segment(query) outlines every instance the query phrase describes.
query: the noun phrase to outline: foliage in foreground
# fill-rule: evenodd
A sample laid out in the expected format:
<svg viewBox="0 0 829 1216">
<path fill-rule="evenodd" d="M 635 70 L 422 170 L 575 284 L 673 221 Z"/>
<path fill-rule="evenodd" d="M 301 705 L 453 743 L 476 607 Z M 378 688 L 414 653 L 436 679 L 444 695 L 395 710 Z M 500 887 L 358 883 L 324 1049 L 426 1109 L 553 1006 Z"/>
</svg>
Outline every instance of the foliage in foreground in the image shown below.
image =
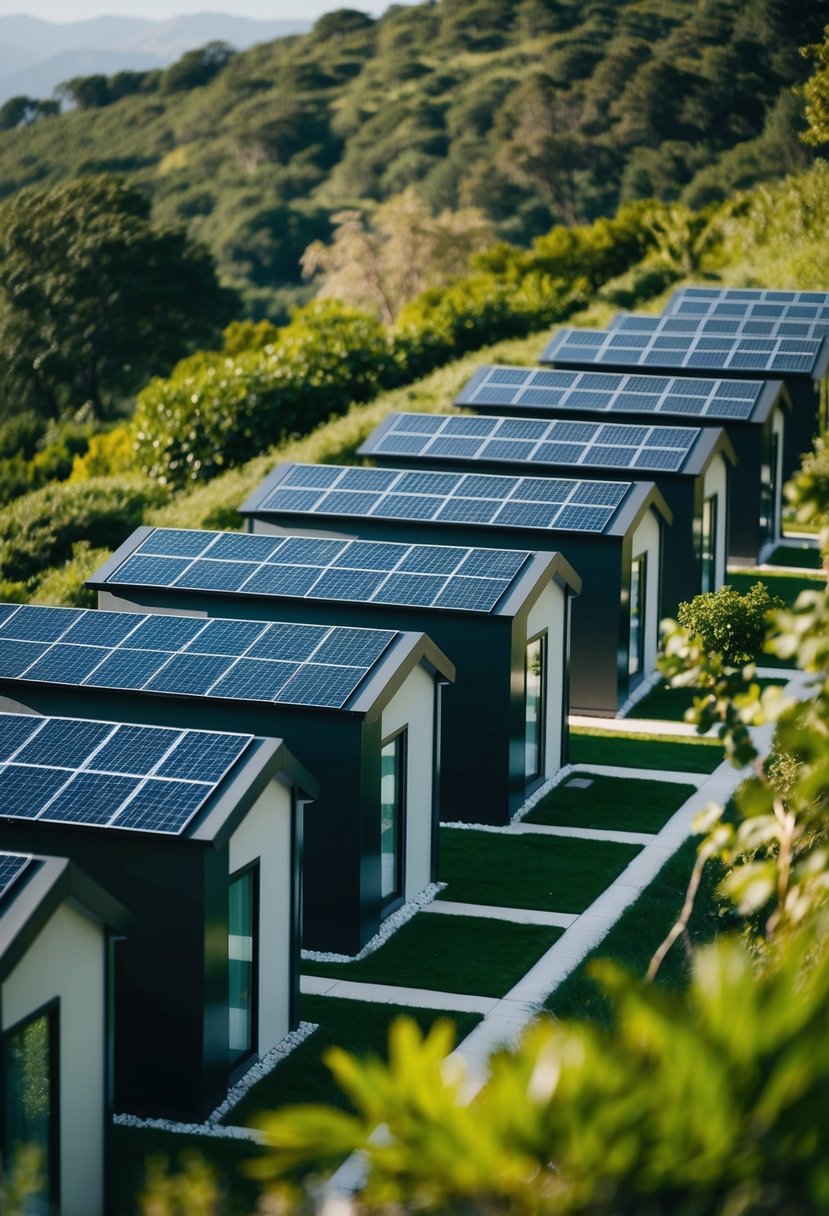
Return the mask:
<svg viewBox="0 0 829 1216">
<path fill-rule="evenodd" d="M 699 638 L 705 650 L 718 653 L 725 663 L 734 665 L 751 661 L 761 650 L 765 638 L 767 612 L 784 607 L 781 598 L 770 594 L 763 582 L 758 582 L 742 596 L 728 584 L 713 592 L 703 593 L 678 606 L 678 622 L 691 635 Z"/>
</svg>

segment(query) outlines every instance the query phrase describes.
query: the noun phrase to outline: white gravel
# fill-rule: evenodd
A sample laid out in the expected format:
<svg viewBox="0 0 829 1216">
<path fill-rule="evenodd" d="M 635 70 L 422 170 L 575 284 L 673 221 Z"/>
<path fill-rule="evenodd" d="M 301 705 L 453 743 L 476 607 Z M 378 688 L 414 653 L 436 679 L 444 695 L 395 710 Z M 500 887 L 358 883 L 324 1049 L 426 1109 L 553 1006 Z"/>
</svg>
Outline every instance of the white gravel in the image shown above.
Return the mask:
<svg viewBox="0 0 829 1216">
<path fill-rule="evenodd" d="M 302 950 L 301 958 L 309 961 L 327 963 L 341 963 L 358 962 L 375 952 L 389 937 L 406 923 L 422 908 L 433 901 L 445 887 L 446 883 L 434 883 L 421 890 L 416 897 L 405 904 L 383 921 L 379 930 L 361 950 L 358 954 L 352 956 L 336 953 Z"/>
<path fill-rule="evenodd" d="M 190 1123 L 154 1118 L 143 1118 L 128 1114 L 115 1114 L 112 1122 L 121 1126 L 162 1130 L 177 1133 L 243 1140 L 258 1140 L 258 1134 L 254 1129 L 222 1125 L 219 1121 L 227 1115 L 255 1085 L 269 1074 L 318 1028 L 316 1023 L 301 1022 L 298 1028 L 287 1035 L 263 1057 L 254 1063 L 230 1089 L 225 1100 L 210 1114 L 204 1123 Z"/>
</svg>

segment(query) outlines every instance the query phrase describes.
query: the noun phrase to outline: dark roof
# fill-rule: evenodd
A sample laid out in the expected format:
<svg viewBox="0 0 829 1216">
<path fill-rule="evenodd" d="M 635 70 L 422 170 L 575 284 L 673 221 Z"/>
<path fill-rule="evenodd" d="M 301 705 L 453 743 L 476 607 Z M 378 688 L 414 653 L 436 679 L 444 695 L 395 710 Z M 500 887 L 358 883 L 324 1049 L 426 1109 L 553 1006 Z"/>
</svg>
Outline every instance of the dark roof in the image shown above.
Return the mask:
<svg viewBox="0 0 829 1216">
<path fill-rule="evenodd" d="M 752 338 L 737 336 L 712 336 L 696 332 L 685 334 L 649 333 L 629 333 L 619 329 L 599 330 L 564 328 L 554 335 L 543 352 L 540 362 L 560 368 L 633 368 L 714 375 L 729 372 L 742 376 L 777 377 L 784 379 L 822 379 L 829 369 L 829 338 Z"/>
<path fill-rule="evenodd" d="M 465 464 L 547 467 L 558 469 L 563 476 L 577 472 L 590 476 L 591 470 L 602 469 L 634 476 L 656 476 L 666 473 L 698 476 L 720 450 L 733 462 L 733 449 L 722 428 L 706 427 L 651 426 L 646 424 L 608 423 L 603 421 L 484 416 L 397 413 L 389 415 L 358 450 L 361 456 Z"/>
<path fill-rule="evenodd" d="M 181 599 L 194 592 L 263 600 L 284 599 L 362 603 L 381 607 L 396 606 L 501 616 L 515 599 L 514 591 L 553 577 L 577 590 L 580 580 L 559 554 L 379 541 L 286 537 L 202 531 L 196 532 L 144 528 L 139 528 L 86 584 L 92 588 L 124 593 L 127 588 L 165 590 Z"/>
<path fill-rule="evenodd" d="M 670 511 L 651 482 L 599 481 L 426 471 L 284 464 L 279 466 L 245 502 L 240 513 L 261 518 L 310 519 L 374 519 L 529 531 L 548 536 L 564 534 L 624 535 L 630 526 L 630 509 L 652 504 L 670 520 Z"/>
<path fill-rule="evenodd" d="M 426 637 L 401 631 L 187 616 L 0 604 L 0 680 L 215 700 L 364 713 L 366 686 L 376 688 L 378 676 L 389 684 L 399 667 L 407 669 L 421 660 L 450 679 L 455 676 L 451 662 Z"/>
<path fill-rule="evenodd" d="M 710 315 L 688 312 L 682 309 L 670 315 L 656 316 L 631 313 L 616 313 L 610 324 L 610 329 L 632 333 L 689 334 L 698 333 L 706 336 L 756 338 L 797 338 L 818 339 L 829 333 L 829 305 L 824 309 L 810 309 L 822 315 L 808 319 L 797 319 L 784 315 L 773 317 L 755 316 L 751 311 L 738 316 L 722 315 L 716 310 Z"/>
<path fill-rule="evenodd" d="M 627 414 L 648 415 L 656 423 L 673 418 L 682 418 L 686 425 L 764 424 L 781 400 L 788 406 L 788 397 L 781 381 L 713 379 L 634 373 L 556 370 L 495 365 L 484 365 L 475 372 L 456 397 L 455 404 L 480 412 L 519 411 L 523 415 L 555 416 L 557 412 L 576 412 L 594 418 L 598 415 L 610 415 L 613 421 L 623 421 Z"/>
<path fill-rule="evenodd" d="M 0 713 L 0 818 L 39 823 L 196 838 L 229 787 L 243 773 L 248 785 L 261 784 L 279 773 L 312 794 L 314 783 L 278 741 L 227 732 L 125 724 L 95 720 L 27 714 Z"/>
<path fill-rule="evenodd" d="M 679 288 L 673 293 L 664 309 L 665 314 L 682 314 L 690 316 L 769 318 L 793 320 L 829 320 L 829 292 L 767 289 L 727 288 L 708 285 Z"/>
</svg>

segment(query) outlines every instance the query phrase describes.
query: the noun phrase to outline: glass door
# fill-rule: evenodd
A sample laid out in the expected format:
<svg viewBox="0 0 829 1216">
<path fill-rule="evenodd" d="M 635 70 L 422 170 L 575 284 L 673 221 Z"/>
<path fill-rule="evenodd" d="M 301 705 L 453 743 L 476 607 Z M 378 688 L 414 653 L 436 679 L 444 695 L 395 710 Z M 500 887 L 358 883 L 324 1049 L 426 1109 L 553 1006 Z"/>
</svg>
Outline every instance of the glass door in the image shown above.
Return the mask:
<svg viewBox="0 0 829 1216">
<path fill-rule="evenodd" d="M 48 1216 L 59 1208 L 58 1144 L 59 1140 L 58 1075 L 59 1007 L 55 1005 L 3 1034 L 4 1125 L 2 1146 L 4 1171 L 8 1176 L 17 1162 L 22 1165 L 22 1153 L 30 1154 L 35 1173 L 34 1189 L 25 1200 L 25 1216 Z"/>
<path fill-rule="evenodd" d="M 541 776 L 544 768 L 544 737 L 546 718 L 546 634 L 529 641 L 526 651 L 525 668 L 525 775 L 529 779 Z"/>
<path fill-rule="evenodd" d="M 381 752 L 381 819 L 380 842 L 381 866 L 381 894 L 384 907 L 403 897 L 404 891 L 406 756 L 407 745 L 405 729 L 383 744 Z"/>
<path fill-rule="evenodd" d="M 717 530 L 718 526 L 717 511 L 717 499 L 715 495 L 706 499 L 703 504 L 701 550 L 701 589 L 703 593 L 712 592 L 716 589 L 717 567 Z"/>
<path fill-rule="evenodd" d="M 256 1007 L 258 995 L 258 871 L 255 867 L 245 871 L 230 881 L 229 890 L 228 955 L 229 1009 L 229 1047 L 231 1064 L 236 1064 L 255 1051 L 257 1043 Z"/>
<path fill-rule="evenodd" d="M 629 654 L 629 677 L 640 676 L 644 673 L 645 660 L 646 612 L 646 554 L 633 559 L 631 567 L 630 597 L 629 601 L 630 623 Z"/>
</svg>

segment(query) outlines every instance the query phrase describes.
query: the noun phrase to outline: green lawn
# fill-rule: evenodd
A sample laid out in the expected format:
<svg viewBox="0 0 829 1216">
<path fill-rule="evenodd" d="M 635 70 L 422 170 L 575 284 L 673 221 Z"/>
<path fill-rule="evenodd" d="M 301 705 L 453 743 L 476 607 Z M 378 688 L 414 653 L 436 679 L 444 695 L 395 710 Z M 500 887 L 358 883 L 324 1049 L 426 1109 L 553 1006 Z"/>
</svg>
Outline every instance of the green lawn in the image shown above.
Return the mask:
<svg viewBox="0 0 829 1216">
<path fill-rule="evenodd" d="M 774 551 L 769 559 L 769 564 L 775 565 L 801 568 L 805 570 L 821 571 L 822 567 L 822 560 L 820 550 L 815 547 L 799 547 L 780 545 Z"/>
<path fill-rule="evenodd" d="M 723 761 L 723 748 L 721 742 L 702 738 L 679 738 L 611 731 L 570 729 L 569 762 L 575 765 L 588 764 L 602 764 L 626 767 L 699 773 L 711 773 Z"/>
<path fill-rule="evenodd" d="M 590 963 L 597 958 L 612 959 L 637 975 L 644 976 L 654 952 L 666 936 L 681 910 L 699 842 L 698 838 L 691 837 L 671 858 L 653 881 L 624 913 L 605 938 L 547 999 L 545 1007 L 561 1018 L 586 1018 L 607 1024 L 610 1020 L 610 1005 L 587 972 Z M 705 871 L 689 927 L 689 937 L 694 946 L 710 940 L 731 922 L 715 897 L 715 888 L 722 872 L 717 862 Z M 689 973 L 687 949 L 681 937 L 664 960 L 656 981 L 670 988 L 686 984 Z"/>
<path fill-rule="evenodd" d="M 439 1018 L 447 1017 L 455 1023 L 457 1043 L 464 1039 L 481 1019 L 479 1015 L 459 1013 L 447 1014 L 432 1010 L 412 1009 L 391 1005 L 314 996 L 303 996 L 301 1006 L 302 1020 L 318 1023 L 318 1029 L 267 1077 L 261 1080 L 224 1120 L 233 1125 L 248 1125 L 262 1112 L 297 1103 L 319 1102 L 347 1108 L 349 1103 L 334 1083 L 322 1058 L 329 1047 L 340 1046 L 360 1056 L 372 1054 L 385 1058 L 389 1026 L 394 1019 L 403 1014 L 413 1018 L 424 1032 Z"/>
<path fill-rule="evenodd" d="M 557 787 L 527 816 L 526 821 L 543 824 L 648 832 L 657 832 L 696 789 L 694 785 L 670 783 L 656 780 L 624 779 L 581 772 L 576 776 L 592 781 L 588 789 L 570 787 L 567 781 Z"/>
<path fill-rule="evenodd" d="M 437 920 L 434 915 L 422 912 L 401 928 L 381 947 L 362 961 L 342 964 L 302 962 L 303 973 L 373 983 L 390 984 L 485 996 L 503 996 L 561 935 L 561 929 L 465 916 L 445 916 Z"/>
<path fill-rule="evenodd" d="M 526 835 L 513 836 L 462 829 L 442 828 L 441 832 L 439 878 L 448 885 L 438 898 L 470 903 L 575 913 L 585 910 L 622 871 L 639 851 L 639 847 L 569 838 Z"/>
<path fill-rule="evenodd" d="M 263 1149 L 249 1142 L 195 1136 L 162 1131 L 114 1126 L 112 1130 L 111 1149 L 111 1210 L 114 1216 L 137 1216 L 148 1211 L 139 1201 L 146 1182 L 146 1168 L 148 1159 L 165 1162 L 169 1171 L 178 1173 L 188 1159 L 197 1156 L 210 1163 L 221 1195 L 220 1210 L 223 1216 L 249 1216 L 256 1208 L 261 1192 L 260 1184 L 244 1176 L 244 1164 L 262 1154 Z"/>
<path fill-rule="evenodd" d="M 758 582 L 763 582 L 770 594 L 779 596 L 787 606 L 792 606 L 802 590 L 819 590 L 825 586 L 824 576 L 817 574 L 805 574 L 801 575 L 777 574 L 767 571 L 745 571 L 729 570 L 726 577 L 726 582 L 742 595 Z"/>
<path fill-rule="evenodd" d="M 661 683 L 653 689 L 626 714 L 629 719 L 656 719 L 679 722 L 683 721 L 686 710 L 692 708 L 695 697 L 704 695 L 705 690 L 690 688 L 672 688 Z M 756 680 L 761 687 L 772 685 L 783 685 L 787 679 L 782 676 L 777 678 Z"/>
</svg>

